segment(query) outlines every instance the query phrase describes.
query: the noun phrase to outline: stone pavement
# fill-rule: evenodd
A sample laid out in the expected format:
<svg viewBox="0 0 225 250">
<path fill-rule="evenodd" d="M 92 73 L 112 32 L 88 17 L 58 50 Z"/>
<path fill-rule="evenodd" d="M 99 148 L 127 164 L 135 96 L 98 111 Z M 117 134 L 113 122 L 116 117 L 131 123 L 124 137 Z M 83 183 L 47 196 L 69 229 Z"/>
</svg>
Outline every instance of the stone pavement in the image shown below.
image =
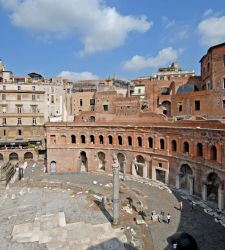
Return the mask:
<svg viewBox="0 0 225 250">
<path fill-rule="evenodd" d="M 31 242 L 19 243 L 13 240 L 13 229 L 15 225 L 30 223 L 34 223 L 35 218 L 51 214 L 57 214 L 61 212 L 65 214 L 66 225 L 76 223 L 93 224 L 104 224 L 109 222 L 106 213 L 93 203 L 93 195 L 103 196 L 111 198 L 112 192 L 112 188 L 111 184 L 112 176 L 100 173 L 66 174 L 55 175 L 43 174 L 43 166 L 37 164 L 34 168 L 28 166 L 25 172 L 25 179 L 6 190 L 2 197 L 0 205 L 0 238 L 2 243 L 3 249 L 49 249 L 50 246 L 45 243 Z M 129 176 L 127 181 L 121 182 L 120 194 L 122 207 L 126 206 L 126 197 L 130 197 L 141 202 L 148 218 L 152 210 L 158 213 L 162 210 L 171 214 L 171 223 L 159 222 L 152 223 L 151 220 L 146 220 L 146 225 L 137 226 L 134 220 L 137 214 L 133 209 L 132 215 L 121 209 L 121 225 L 128 241 L 128 243 L 124 245 L 125 249 L 139 249 L 170 250 L 172 246 L 168 244 L 168 238 L 178 231 L 184 231 L 189 233 L 197 240 L 200 250 L 220 250 L 224 249 L 225 243 L 225 229 L 219 224 L 215 222 L 213 217 L 205 213 L 202 207 L 196 206 L 192 212 L 189 200 L 183 199 L 184 207 L 182 213 L 177 209 L 182 195 L 178 192 L 173 193 L 165 186 L 150 180 L 137 179 Z M 114 238 L 109 240 L 104 240 L 104 244 L 110 246 L 111 243 L 120 245 L 122 241 L 118 239 Z M 100 243 L 87 249 L 107 249 L 102 247 Z M 67 245 L 60 249 L 72 249 L 68 240 Z M 111 215 L 110 205 L 107 209 Z"/>
<path fill-rule="evenodd" d="M 33 242 L 37 241 L 41 244 L 45 243 L 49 249 L 74 249 L 85 250 L 92 247 L 94 245 L 101 245 L 102 249 L 109 250 L 115 249 L 116 250 L 125 250 L 124 245 L 127 241 L 126 237 L 121 229 L 112 229 L 111 223 L 105 223 L 94 225 L 89 223 L 79 222 L 68 224 L 66 224 L 65 218 L 65 214 L 62 212 L 54 214 L 44 215 L 35 218 L 33 223 L 20 224 L 14 226 L 12 234 L 12 241 L 21 242 Z M 108 242 L 107 244 L 101 242 Z"/>
</svg>

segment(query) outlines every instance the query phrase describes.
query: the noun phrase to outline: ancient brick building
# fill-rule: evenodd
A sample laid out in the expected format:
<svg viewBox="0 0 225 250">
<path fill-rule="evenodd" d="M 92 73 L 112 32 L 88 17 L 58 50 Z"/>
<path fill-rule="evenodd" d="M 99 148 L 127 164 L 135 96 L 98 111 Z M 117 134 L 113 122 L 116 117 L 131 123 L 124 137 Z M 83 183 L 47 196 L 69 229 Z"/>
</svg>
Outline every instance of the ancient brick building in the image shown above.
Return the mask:
<svg viewBox="0 0 225 250">
<path fill-rule="evenodd" d="M 89 123 L 71 124 L 46 124 L 48 156 L 48 167 L 50 172 L 63 172 L 100 171 L 111 172 L 112 154 L 116 153 L 120 162 L 121 172 L 162 181 L 184 189 L 191 194 L 195 193 L 202 197 L 219 203 L 217 204 L 221 209 L 224 205 L 224 182 L 225 176 L 224 172 L 225 160 L 224 147 L 225 139 L 225 125 L 219 122 L 168 122 L 160 122 L 154 123 L 151 118 L 150 120 L 143 119 L 136 122 L 125 125 L 114 125 L 113 121 L 104 124 L 98 123 L 93 124 Z"/>
<path fill-rule="evenodd" d="M 224 94 L 225 84 L 225 43 L 210 48 L 205 56 L 201 60 L 201 76 L 195 76 L 193 71 L 183 71 L 174 64 L 167 68 L 161 68 L 157 73 L 145 78 L 136 79 L 137 85 L 137 92 L 130 96 L 129 84 L 125 81 L 108 79 L 97 84 L 93 81 L 88 81 L 84 84 L 59 83 L 59 87 L 53 88 L 51 84 L 46 87 L 42 84 L 34 86 L 34 79 L 29 82 L 16 83 L 12 80 L 11 73 L 2 69 L 0 81 L 2 99 L 0 105 L 1 110 L 0 117 L 2 122 L 0 130 L 0 160 L 24 160 L 32 158 L 36 160 L 40 159 L 38 141 L 44 148 L 46 141 L 47 155 L 46 167 L 49 173 L 100 171 L 110 173 L 112 164 L 112 153 L 116 154 L 120 164 L 120 170 L 122 174 L 130 174 L 144 178 L 149 178 L 160 181 L 184 190 L 190 194 L 196 194 L 204 200 L 210 201 L 220 209 L 224 209 L 225 201 L 224 183 L 225 177 L 225 98 Z M 33 102 L 38 105 L 40 112 L 36 114 L 32 108 Z M 14 123 L 9 126 L 3 123 L 5 117 Z M 21 113 L 20 108 L 28 104 L 27 112 Z M 33 122 L 32 117 L 37 117 L 37 123 L 23 124 L 23 122 Z M 15 99 L 22 89 L 22 100 Z M 39 103 L 32 99 L 32 95 L 39 96 Z M 9 97 L 13 99 L 14 106 L 7 102 Z M 47 111 L 50 122 L 46 123 L 45 113 Z M 57 122 L 59 117 L 66 122 Z M 9 84 L 12 89 L 3 87 Z M 22 117 L 22 124 L 15 123 L 20 121 Z M 44 108 L 47 101 L 48 109 Z M 48 113 L 53 111 L 53 117 Z M 35 146 L 31 147 L 33 141 Z"/>
<path fill-rule="evenodd" d="M 124 174 L 129 174 L 161 181 L 182 189 L 191 194 L 196 194 L 206 200 L 213 202 L 219 209 L 223 209 L 225 204 L 224 182 L 225 178 L 225 130 L 223 106 L 223 83 L 225 76 L 224 51 L 225 43 L 211 48 L 201 61 L 202 68 L 210 53 L 211 75 L 194 76 L 192 71 L 182 71 L 174 65 L 168 68 L 163 69 L 154 77 L 138 79 L 140 86 L 145 86 L 144 97 L 140 98 L 137 94 L 133 97 L 121 97 L 116 91 L 96 92 L 95 97 L 95 111 L 87 114 L 85 121 L 78 117 L 75 123 L 46 123 L 47 147 L 47 166 L 49 172 L 75 172 L 98 171 L 111 172 L 112 158 L 113 153 L 117 154 L 120 164 L 120 171 Z M 204 87 L 210 78 L 211 83 L 209 88 Z M 85 112 L 80 115 L 85 116 Z"/>
</svg>

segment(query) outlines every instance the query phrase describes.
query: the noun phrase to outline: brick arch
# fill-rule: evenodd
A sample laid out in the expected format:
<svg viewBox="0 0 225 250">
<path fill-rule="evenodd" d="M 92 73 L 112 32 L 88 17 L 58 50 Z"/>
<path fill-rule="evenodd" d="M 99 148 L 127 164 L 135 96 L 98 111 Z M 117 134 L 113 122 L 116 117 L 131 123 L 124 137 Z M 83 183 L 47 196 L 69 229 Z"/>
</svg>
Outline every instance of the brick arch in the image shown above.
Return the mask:
<svg viewBox="0 0 225 250">
<path fill-rule="evenodd" d="M 9 160 L 19 160 L 19 157 L 17 153 L 13 152 L 9 154 Z"/>
<path fill-rule="evenodd" d="M 102 144 L 103 146 L 104 142 L 104 137 L 101 133 L 98 137 L 99 139 L 99 144 Z"/>
<path fill-rule="evenodd" d="M 178 150 L 178 144 L 176 139 L 172 139 L 170 143 L 172 153 L 173 152 L 177 152 Z"/>
<path fill-rule="evenodd" d="M 31 159 L 29 160 L 33 159 L 33 153 L 30 152 L 26 152 L 24 155 L 24 160 Z"/>
<path fill-rule="evenodd" d="M 120 172 L 124 173 L 125 171 L 126 165 L 125 167 L 126 163 L 126 158 L 127 160 L 126 155 L 123 151 L 123 153 L 119 152 L 116 154 L 120 165 Z"/>
<path fill-rule="evenodd" d="M 99 162 L 98 169 L 101 170 L 105 170 L 106 156 L 105 152 L 101 151 L 99 151 L 98 150 L 97 155 Z"/>
<path fill-rule="evenodd" d="M 112 145 L 114 140 L 115 140 L 112 134 L 108 134 L 107 137 L 107 141 L 109 145 Z"/>
<path fill-rule="evenodd" d="M 159 149 L 164 150 L 166 149 L 166 139 L 163 137 L 159 137 Z"/>
<path fill-rule="evenodd" d="M 143 143 L 144 141 L 142 136 L 138 135 L 136 138 L 136 142 L 138 147 L 143 147 Z"/>
<path fill-rule="evenodd" d="M 209 154 L 210 160 L 216 160 L 214 161 L 218 160 L 218 150 L 216 145 L 212 145 L 210 146 L 209 147 Z"/>
<path fill-rule="evenodd" d="M 201 142 L 197 142 L 196 145 L 196 155 L 199 157 L 203 157 L 205 155 L 204 152 L 204 144 Z"/>
<path fill-rule="evenodd" d="M 188 142 L 187 140 L 183 142 L 183 153 L 190 153 L 190 145 L 189 140 Z"/>
<path fill-rule="evenodd" d="M 208 173 L 206 181 L 207 191 L 207 200 L 209 200 L 217 203 L 218 201 L 218 192 L 219 186 L 221 183 L 221 179 L 217 173 L 213 171 L 212 171 Z"/>
<path fill-rule="evenodd" d="M 214 173 L 216 173 L 220 179 L 221 180 L 223 180 L 223 178 L 222 174 L 221 174 L 215 170 L 213 169 L 207 169 L 209 170 L 205 171 L 204 172 L 202 175 L 202 181 L 203 183 L 207 183 L 208 182 L 208 178 L 209 174 Z"/>
<path fill-rule="evenodd" d="M 193 166 L 193 164 L 188 161 L 182 160 L 184 161 L 180 161 L 177 171 L 177 174 L 179 174 L 181 169 L 182 165 L 189 165 L 192 171 L 192 175 L 195 176 L 196 176 L 196 168 L 197 167 Z"/>
<path fill-rule="evenodd" d="M 163 108 L 163 114 L 167 116 L 171 116 L 171 101 L 169 100 L 164 100 L 161 105 Z"/>
<path fill-rule="evenodd" d="M 73 133 L 71 136 L 71 142 L 72 144 L 76 144 L 76 137 Z"/>
<path fill-rule="evenodd" d="M 123 134 L 118 134 L 117 137 L 118 142 L 117 145 L 124 145 Z"/>
<path fill-rule="evenodd" d="M 180 185 L 181 189 L 183 189 L 187 191 L 191 190 L 190 189 L 189 177 L 192 176 L 193 176 L 193 171 L 191 165 L 192 164 L 185 163 L 180 166 L 180 172 L 179 170 L 180 176 Z"/>
<path fill-rule="evenodd" d="M 221 156 L 221 148 L 220 144 L 215 142 L 212 142 L 208 144 L 208 158 L 209 160 L 213 160 L 218 161 L 219 159 L 220 154 Z M 212 156 L 213 151 L 212 153 L 212 148 L 215 148 L 216 150 L 216 158 L 215 160 Z"/>
</svg>

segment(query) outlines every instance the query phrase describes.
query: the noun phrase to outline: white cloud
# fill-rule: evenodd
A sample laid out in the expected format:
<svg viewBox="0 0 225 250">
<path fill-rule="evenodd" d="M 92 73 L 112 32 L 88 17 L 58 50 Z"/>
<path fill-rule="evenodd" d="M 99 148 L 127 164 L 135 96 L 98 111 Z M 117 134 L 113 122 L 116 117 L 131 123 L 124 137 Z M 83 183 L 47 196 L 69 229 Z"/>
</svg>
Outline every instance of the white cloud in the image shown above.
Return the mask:
<svg viewBox="0 0 225 250">
<path fill-rule="evenodd" d="M 168 17 L 164 16 L 163 15 L 162 20 L 165 25 L 166 30 L 167 29 L 172 27 L 175 26 L 176 23 L 175 20 L 170 20 Z"/>
<path fill-rule="evenodd" d="M 211 15 L 215 12 L 211 9 L 208 9 L 204 11 L 203 16 L 206 17 Z"/>
<path fill-rule="evenodd" d="M 67 71 L 63 71 L 59 73 L 58 76 L 64 78 L 62 79 L 67 79 L 71 81 L 86 80 L 98 80 L 99 78 L 98 76 L 90 72 L 75 72 Z"/>
<path fill-rule="evenodd" d="M 188 32 L 187 30 L 182 30 L 184 31 L 178 32 L 177 37 L 177 39 L 182 40 L 184 40 L 188 38 L 189 37 Z"/>
<path fill-rule="evenodd" d="M 81 39 L 84 44 L 83 55 L 92 53 L 98 51 L 108 50 L 119 46 L 123 44 L 129 32 L 134 31 L 143 33 L 150 29 L 153 23 L 148 21 L 145 16 L 135 17 L 130 15 L 122 16 L 115 8 L 106 6 L 103 0 L 52 0 L 0 0 L 0 3 L 10 11 L 10 17 L 13 24 L 20 27 L 29 29 L 38 33 L 50 33 L 58 35 L 63 35 L 74 32 L 81 37 Z"/>
<path fill-rule="evenodd" d="M 155 67 L 159 67 L 165 65 L 174 61 L 177 59 L 179 51 L 177 51 L 170 47 L 166 48 L 165 48 L 158 52 L 158 54 L 154 57 L 145 57 L 137 55 L 134 56 L 129 60 L 124 63 L 124 69 L 126 70 L 135 71 L 147 68 Z"/>
<path fill-rule="evenodd" d="M 212 46 L 216 44 L 221 43 L 225 41 L 225 16 L 220 16 L 222 17 L 211 17 L 206 19 L 199 23 L 198 27 L 198 31 L 201 37 L 201 43 L 204 45 L 208 46 Z"/>
</svg>

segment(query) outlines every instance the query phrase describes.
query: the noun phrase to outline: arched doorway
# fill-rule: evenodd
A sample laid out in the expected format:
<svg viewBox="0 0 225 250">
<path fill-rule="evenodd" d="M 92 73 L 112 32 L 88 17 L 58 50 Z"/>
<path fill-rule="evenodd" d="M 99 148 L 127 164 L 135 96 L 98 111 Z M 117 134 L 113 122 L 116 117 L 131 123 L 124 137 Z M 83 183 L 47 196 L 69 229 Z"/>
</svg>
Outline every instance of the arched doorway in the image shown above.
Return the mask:
<svg viewBox="0 0 225 250">
<path fill-rule="evenodd" d="M 125 172 L 126 165 L 125 167 L 126 163 L 126 159 L 124 155 L 125 154 L 119 153 L 118 152 L 117 156 L 120 166 L 120 172 L 123 173 Z"/>
<path fill-rule="evenodd" d="M 13 154 L 12 152 L 9 156 L 9 161 L 12 160 L 18 160 L 19 158 L 18 159 L 18 154 L 13 152 Z"/>
<path fill-rule="evenodd" d="M 188 164 L 183 164 L 180 169 L 180 188 L 185 190 L 189 192 L 190 190 L 190 178 L 193 174 L 193 172 L 191 168 Z"/>
<path fill-rule="evenodd" d="M 163 108 L 163 114 L 167 116 L 171 116 L 171 102 L 167 101 L 163 101 L 161 105 Z"/>
<path fill-rule="evenodd" d="M 132 174 L 137 176 L 144 177 L 146 178 L 147 176 L 147 170 L 145 162 L 145 158 L 144 160 L 143 156 L 139 155 L 132 161 Z"/>
<path fill-rule="evenodd" d="M 3 155 L 1 153 L 0 155 L 0 161 L 3 161 L 4 159 Z"/>
<path fill-rule="evenodd" d="M 220 179 L 216 173 L 209 173 L 207 177 L 207 200 L 218 203 L 218 192 L 220 181 Z"/>
<path fill-rule="evenodd" d="M 80 154 L 80 171 L 83 172 L 88 172 L 88 162 L 86 154 L 86 152 L 82 151 Z"/>
<path fill-rule="evenodd" d="M 24 155 L 24 160 L 29 160 L 33 159 L 33 154 L 30 152 L 26 152 Z"/>
<path fill-rule="evenodd" d="M 51 161 L 50 166 L 50 168 L 51 174 L 55 174 L 57 169 L 56 168 L 56 161 Z"/>
<path fill-rule="evenodd" d="M 105 170 L 105 153 L 101 152 L 98 152 L 98 156 L 99 162 L 98 169 L 103 170 Z"/>
</svg>

